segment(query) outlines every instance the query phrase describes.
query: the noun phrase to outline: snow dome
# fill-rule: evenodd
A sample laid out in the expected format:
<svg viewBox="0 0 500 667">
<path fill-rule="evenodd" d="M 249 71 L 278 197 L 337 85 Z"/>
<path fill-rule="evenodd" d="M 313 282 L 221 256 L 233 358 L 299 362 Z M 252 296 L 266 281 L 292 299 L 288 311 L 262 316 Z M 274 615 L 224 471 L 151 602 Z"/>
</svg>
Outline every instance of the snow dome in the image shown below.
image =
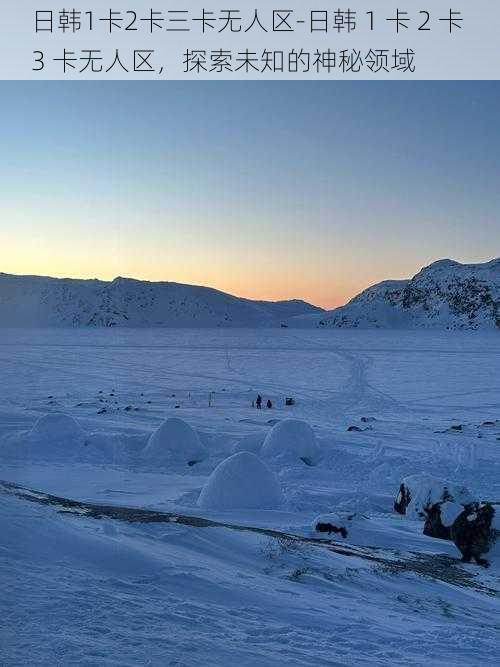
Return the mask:
<svg viewBox="0 0 500 667">
<path fill-rule="evenodd" d="M 143 458 L 150 463 L 164 464 L 166 463 L 184 465 L 192 465 L 203 460 L 207 457 L 207 452 L 198 435 L 192 427 L 180 418 L 169 418 L 161 424 L 159 428 L 151 435 L 143 452 Z"/>
<path fill-rule="evenodd" d="M 86 433 L 79 423 L 72 417 L 63 413 L 56 412 L 52 413 L 48 413 L 39 418 L 31 430 L 28 437 L 28 441 L 31 446 L 31 454 L 38 457 L 52 456 L 63 457 L 77 453 L 85 443 L 86 439 Z"/>
<path fill-rule="evenodd" d="M 275 476 L 263 462 L 254 454 L 247 452 L 241 452 L 231 456 L 220 463 L 208 479 L 198 499 L 198 505 L 203 508 L 221 510 L 248 509 L 257 509 L 262 510 L 278 508 L 284 500 L 280 486 Z"/>
<path fill-rule="evenodd" d="M 316 465 L 320 457 L 320 450 L 314 432 L 309 424 L 304 421 L 293 419 L 286 419 L 277 423 L 268 434 L 265 439 L 263 444 L 261 453 L 265 457 L 278 459 L 283 462 L 295 463 L 301 461 L 308 465 Z"/>
</svg>

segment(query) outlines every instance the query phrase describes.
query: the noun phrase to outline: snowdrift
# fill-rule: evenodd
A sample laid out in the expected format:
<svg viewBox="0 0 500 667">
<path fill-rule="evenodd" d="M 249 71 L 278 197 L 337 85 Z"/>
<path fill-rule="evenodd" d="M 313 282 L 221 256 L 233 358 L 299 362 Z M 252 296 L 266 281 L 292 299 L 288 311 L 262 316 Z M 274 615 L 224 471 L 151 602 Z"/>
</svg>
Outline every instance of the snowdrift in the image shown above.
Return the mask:
<svg viewBox="0 0 500 667">
<path fill-rule="evenodd" d="M 263 462 L 254 454 L 247 452 L 240 452 L 221 462 L 208 479 L 198 499 L 198 506 L 207 509 L 223 510 L 250 509 L 268 510 L 278 508 L 283 504 L 284 500 L 280 486 L 275 476 Z"/>
<path fill-rule="evenodd" d="M 307 422 L 294 419 L 286 419 L 277 423 L 268 434 L 265 439 L 262 448 L 262 456 L 284 463 L 294 464 L 302 462 L 308 465 L 316 465 L 320 458 L 320 449 L 313 430 Z"/>
<path fill-rule="evenodd" d="M 147 463 L 162 465 L 181 465 L 190 466 L 207 458 L 207 451 L 195 430 L 182 419 L 173 417 L 166 420 L 160 426 L 150 437 L 143 453 L 143 458 Z"/>
</svg>

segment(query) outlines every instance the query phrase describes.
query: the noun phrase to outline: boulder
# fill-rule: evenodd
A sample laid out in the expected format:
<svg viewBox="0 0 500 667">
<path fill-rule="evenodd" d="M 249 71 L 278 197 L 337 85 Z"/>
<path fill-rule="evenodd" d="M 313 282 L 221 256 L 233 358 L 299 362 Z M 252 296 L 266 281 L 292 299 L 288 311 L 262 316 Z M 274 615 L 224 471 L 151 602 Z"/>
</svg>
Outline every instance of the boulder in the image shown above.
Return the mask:
<svg viewBox="0 0 500 667">
<path fill-rule="evenodd" d="M 312 524 L 312 528 L 314 532 L 331 535 L 332 533 L 340 536 L 345 539 L 348 535 L 346 521 L 338 515 L 334 513 L 327 513 L 319 515 L 315 518 Z"/>
<path fill-rule="evenodd" d="M 489 561 L 482 557 L 488 553 L 496 542 L 499 534 L 497 527 L 499 506 L 488 502 L 474 503 L 466 507 L 455 520 L 451 527 L 451 538 L 461 553 L 463 562 L 470 562 L 473 558 L 478 565 L 489 567 Z"/>
<path fill-rule="evenodd" d="M 464 506 L 475 501 L 470 493 L 464 486 L 443 480 L 438 479 L 426 474 L 416 474 L 404 478 L 401 483 L 394 504 L 395 512 L 406 515 L 412 519 L 425 519 L 430 508 L 437 503 L 450 502 L 456 502 Z"/>
<path fill-rule="evenodd" d="M 428 536 L 440 539 L 451 540 L 451 527 L 456 519 L 464 510 L 464 506 L 459 503 L 447 501 L 440 503 L 435 503 L 425 510 L 426 515 L 423 533 Z"/>
</svg>

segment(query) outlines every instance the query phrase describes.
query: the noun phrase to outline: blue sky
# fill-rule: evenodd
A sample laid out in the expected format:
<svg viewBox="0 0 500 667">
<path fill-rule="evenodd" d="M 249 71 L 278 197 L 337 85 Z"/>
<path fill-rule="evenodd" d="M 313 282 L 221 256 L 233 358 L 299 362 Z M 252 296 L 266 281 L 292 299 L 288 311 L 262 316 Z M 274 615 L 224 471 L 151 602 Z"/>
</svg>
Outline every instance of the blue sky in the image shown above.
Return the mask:
<svg viewBox="0 0 500 667">
<path fill-rule="evenodd" d="M 173 83 L 105 82 L 2 82 L 0 111 L 1 179 L 0 222 L 1 271 L 110 279 L 117 275 L 211 285 L 243 296 L 274 299 L 298 296 L 325 306 L 338 305 L 366 286 L 381 279 L 407 277 L 437 258 L 448 257 L 464 261 L 482 261 L 500 254 L 500 84 L 496 82 L 185 82 Z"/>
</svg>

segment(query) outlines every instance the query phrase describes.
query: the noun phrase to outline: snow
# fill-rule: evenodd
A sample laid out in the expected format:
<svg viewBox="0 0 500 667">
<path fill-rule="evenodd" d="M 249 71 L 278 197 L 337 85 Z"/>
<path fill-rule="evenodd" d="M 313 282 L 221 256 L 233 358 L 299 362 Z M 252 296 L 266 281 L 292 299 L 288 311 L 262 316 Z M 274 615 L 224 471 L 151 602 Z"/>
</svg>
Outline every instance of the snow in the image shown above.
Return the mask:
<svg viewBox="0 0 500 667">
<path fill-rule="evenodd" d="M 173 519 L 160 522 L 119 521 L 43 504 L 40 496 L 19 497 L 0 484 L 0 619 L 0 664 L 5 665 L 165 665 L 371 665 L 497 665 L 500 574 L 499 542 L 488 555 L 490 569 L 462 563 L 455 543 L 423 536 L 423 523 L 395 513 L 391 505 L 402 479 L 422 474 L 468 489 L 472 497 L 482 501 L 500 499 L 500 385 L 498 379 L 500 339 L 496 332 L 356 330 L 241 329 L 211 330 L 124 328 L 32 330 L 0 330 L 0 478 L 32 489 L 103 506 L 138 508 L 221 522 L 219 527 L 201 527 Z M 217 467 L 233 455 L 235 447 L 253 441 L 256 449 L 273 427 L 290 419 L 308 422 L 322 455 L 318 465 L 306 466 L 298 459 L 262 458 L 283 491 L 283 503 L 275 509 L 207 509 L 197 504 L 200 494 Z M 151 464 L 141 456 L 152 434 L 166 419 L 181 418 L 196 432 L 208 455 L 195 466 Z M 58 411 L 76 420 L 86 435 L 79 454 L 26 457 L 29 434 L 39 418 Z M 315 517 L 334 515 L 343 521 L 349 536 L 311 531 Z M 255 410 L 250 406 L 257 393 L 273 399 L 274 410 Z M 284 406 L 285 396 L 294 396 L 295 406 Z M 370 429 L 348 433 L 350 424 Z M 346 553 L 330 550 L 334 543 Z"/>
<path fill-rule="evenodd" d="M 278 460 L 281 464 L 302 462 L 308 465 L 316 465 L 320 457 L 320 450 L 316 440 L 316 436 L 310 425 L 306 422 L 302 420 L 292 419 L 286 419 L 275 424 L 264 440 L 261 452 L 263 457 L 274 459 Z"/>
<path fill-rule="evenodd" d="M 441 523 L 446 527 L 451 527 L 454 522 L 459 515 L 464 511 L 464 506 L 460 503 L 448 501 L 441 504 L 440 509 Z"/>
<path fill-rule="evenodd" d="M 180 418 L 171 417 L 164 421 L 150 437 L 143 453 L 143 459 L 149 464 L 164 466 L 177 465 L 191 466 L 207 458 L 207 452 L 197 433 L 190 425 Z"/>
<path fill-rule="evenodd" d="M 227 510 L 244 509 L 255 509 L 264 510 L 277 509 L 285 502 L 278 482 L 275 476 L 267 466 L 254 454 L 247 452 L 241 452 L 233 455 L 220 463 L 210 476 L 202 490 L 198 500 L 198 505 L 205 509 Z"/>
<path fill-rule="evenodd" d="M 455 329 L 498 329 L 500 322 L 498 315 L 498 304 L 500 300 L 500 257 L 481 264 L 463 264 L 447 259 L 439 260 L 424 268 L 410 280 L 387 280 L 367 288 L 345 305 L 323 314 L 303 314 L 291 319 L 290 325 L 300 327 L 308 326 L 405 329 L 420 328 Z"/>
<path fill-rule="evenodd" d="M 425 518 L 425 511 L 426 507 L 448 500 L 464 505 L 471 503 L 475 500 L 464 486 L 451 482 L 439 479 L 427 474 L 418 474 L 405 477 L 401 482 L 410 490 L 411 501 L 406 510 L 407 517 L 411 519 L 420 519 Z"/>
<path fill-rule="evenodd" d="M 258 432 L 245 435 L 243 438 L 242 438 L 234 445 L 233 452 L 236 453 L 245 451 L 257 454 L 259 453 L 262 447 L 266 434 L 265 432 Z"/>
<path fill-rule="evenodd" d="M 243 299 L 211 288 L 170 282 L 151 282 L 119 277 L 110 282 L 95 280 L 63 279 L 35 276 L 19 276 L 0 273 L 0 327 L 223 327 L 278 327 L 286 319 L 306 313 L 322 312 L 320 308 L 299 300 L 271 302 Z"/>
</svg>

